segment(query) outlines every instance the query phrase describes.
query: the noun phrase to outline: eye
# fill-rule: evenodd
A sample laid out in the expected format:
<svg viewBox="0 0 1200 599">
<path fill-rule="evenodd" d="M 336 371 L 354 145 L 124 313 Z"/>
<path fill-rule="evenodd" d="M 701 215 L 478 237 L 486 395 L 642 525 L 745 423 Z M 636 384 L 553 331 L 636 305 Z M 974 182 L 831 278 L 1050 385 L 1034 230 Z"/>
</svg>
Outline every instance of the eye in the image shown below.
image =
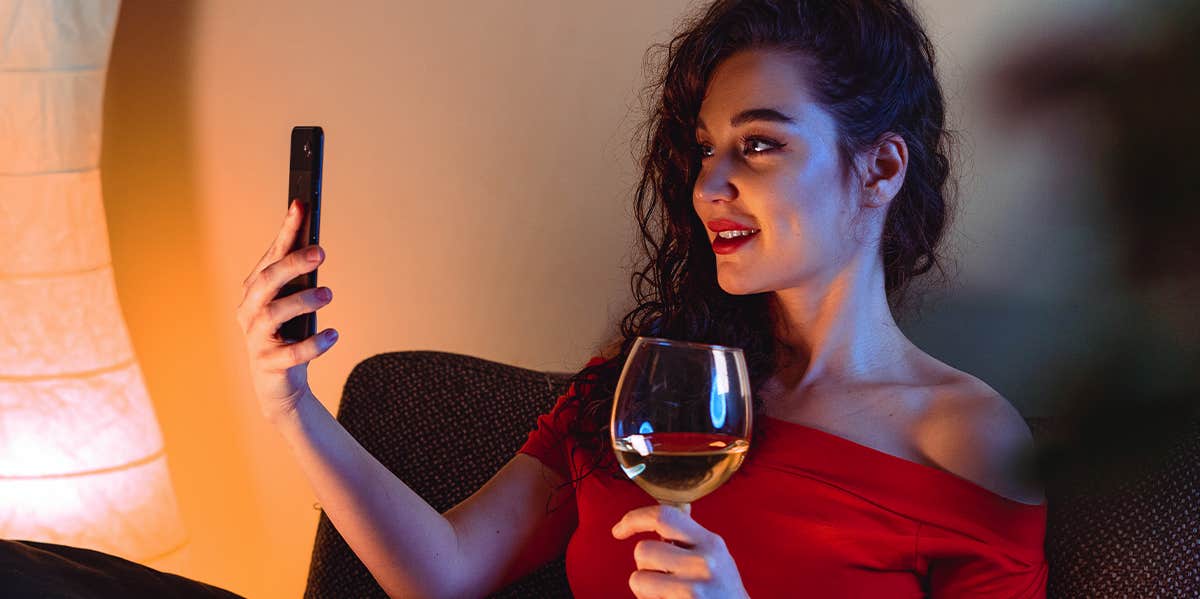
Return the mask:
<svg viewBox="0 0 1200 599">
<path fill-rule="evenodd" d="M 769 153 L 786 145 L 758 135 L 748 135 L 739 139 L 740 144 L 743 149 L 743 155 L 760 155 Z M 701 160 L 712 155 L 705 152 L 712 148 L 701 142 L 695 143 L 695 151 L 697 156 Z M 771 146 L 765 149 L 754 149 L 762 146 L 761 145 Z"/>
</svg>

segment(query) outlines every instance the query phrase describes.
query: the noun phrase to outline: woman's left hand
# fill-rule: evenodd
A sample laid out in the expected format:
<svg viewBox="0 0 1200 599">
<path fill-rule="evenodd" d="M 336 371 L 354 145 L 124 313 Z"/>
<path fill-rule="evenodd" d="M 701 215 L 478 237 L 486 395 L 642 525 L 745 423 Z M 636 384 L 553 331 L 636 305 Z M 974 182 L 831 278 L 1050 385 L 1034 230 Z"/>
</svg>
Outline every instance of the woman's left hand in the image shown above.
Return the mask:
<svg viewBox="0 0 1200 599">
<path fill-rule="evenodd" d="M 654 532 L 679 545 L 657 540 L 643 540 L 636 543 L 634 557 L 638 569 L 629 578 L 629 587 L 639 599 L 658 598 L 748 598 L 737 569 L 722 537 L 703 528 L 682 510 L 671 506 L 655 505 L 630 510 L 613 528 L 611 533 L 618 539 L 624 539 L 640 532 Z"/>
</svg>

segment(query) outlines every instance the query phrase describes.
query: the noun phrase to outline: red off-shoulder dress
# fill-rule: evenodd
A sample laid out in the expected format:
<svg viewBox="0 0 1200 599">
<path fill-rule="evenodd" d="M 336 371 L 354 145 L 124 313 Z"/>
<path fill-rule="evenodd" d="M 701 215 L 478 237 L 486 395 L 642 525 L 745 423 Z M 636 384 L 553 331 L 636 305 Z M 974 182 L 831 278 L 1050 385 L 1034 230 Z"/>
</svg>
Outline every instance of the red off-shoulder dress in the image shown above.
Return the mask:
<svg viewBox="0 0 1200 599">
<path fill-rule="evenodd" d="M 692 517 L 703 527 L 723 537 L 750 597 L 758 599 L 773 597 L 937 598 L 960 597 L 1044 598 L 1048 571 L 1043 552 L 1047 506 L 1021 503 L 996 494 L 951 473 L 894 456 L 814 428 L 769 417 L 763 419 L 742 467 L 719 489 L 692 504 Z M 565 553 L 568 581 L 576 598 L 632 597 L 627 580 L 636 567 L 632 553 L 638 540 L 659 538 L 647 532 L 619 541 L 611 535 L 611 527 L 631 509 L 657 503 L 631 481 L 597 468 L 567 489 L 558 509 L 574 510 L 576 517 L 551 519 L 556 522 L 577 522 Z M 564 403 L 575 391 L 573 385 L 537 423 L 520 452 L 533 456 L 569 481 L 590 470 L 593 456 L 576 446 L 565 430 L 578 405 Z"/>
</svg>

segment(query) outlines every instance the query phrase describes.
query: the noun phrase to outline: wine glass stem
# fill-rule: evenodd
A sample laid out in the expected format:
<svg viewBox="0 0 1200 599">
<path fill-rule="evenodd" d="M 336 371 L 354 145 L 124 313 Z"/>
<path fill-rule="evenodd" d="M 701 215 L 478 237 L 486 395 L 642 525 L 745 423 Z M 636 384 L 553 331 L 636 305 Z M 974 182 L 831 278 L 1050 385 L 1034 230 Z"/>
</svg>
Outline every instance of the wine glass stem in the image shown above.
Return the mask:
<svg viewBox="0 0 1200 599">
<path fill-rule="evenodd" d="M 681 510 L 686 514 L 690 516 L 691 510 L 691 504 L 684 502 L 674 502 L 659 500 L 659 503 L 662 505 L 675 507 Z"/>
<path fill-rule="evenodd" d="M 659 500 L 659 504 L 666 506 L 674 506 L 690 516 L 691 510 L 691 503 L 682 503 Z M 679 544 L 660 535 L 659 534 L 661 542 L 662 541 L 673 544 Z"/>
</svg>

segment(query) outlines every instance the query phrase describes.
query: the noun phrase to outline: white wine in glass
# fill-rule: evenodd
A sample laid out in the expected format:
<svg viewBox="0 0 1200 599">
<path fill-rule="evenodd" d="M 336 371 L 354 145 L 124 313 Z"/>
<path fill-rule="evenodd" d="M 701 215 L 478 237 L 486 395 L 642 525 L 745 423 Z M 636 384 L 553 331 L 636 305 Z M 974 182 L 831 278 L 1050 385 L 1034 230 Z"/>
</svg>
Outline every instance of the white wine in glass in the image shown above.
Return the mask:
<svg viewBox="0 0 1200 599">
<path fill-rule="evenodd" d="M 633 344 L 616 388 L 610 430 L 614 452 L 626 475 L 659 502 L 690 512 L 690 504 L 720 487 L 740 466 L 749 447 L 752 425 L 752 409 L 750 385 L 742 349 L 730 347 L 639 336 Z"/>
</svg>

